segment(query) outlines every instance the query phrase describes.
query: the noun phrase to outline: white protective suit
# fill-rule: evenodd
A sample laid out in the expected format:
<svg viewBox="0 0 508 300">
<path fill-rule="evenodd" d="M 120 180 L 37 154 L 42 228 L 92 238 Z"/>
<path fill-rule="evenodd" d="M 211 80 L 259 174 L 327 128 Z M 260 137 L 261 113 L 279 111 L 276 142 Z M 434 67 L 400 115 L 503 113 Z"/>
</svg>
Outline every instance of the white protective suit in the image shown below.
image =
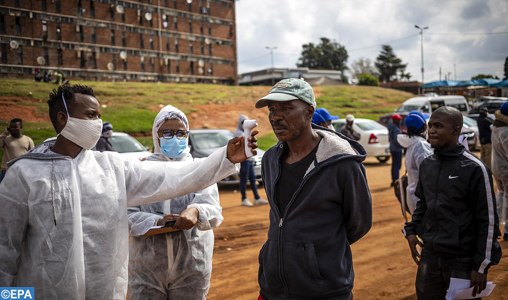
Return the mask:
<svg viewBox="0 0 508 300">
<path fill-rule="evenodd" d="M 205 299 L 210 285 L 214 239 L 213 229 L 218 227 L 223 219 L 220 206 L 217 185 L 215 184 L 202 191 L 160 202 L 147 204 L 129 208 L 128 213 L 131 238 L 129 244 L 129 287 L 128 292 L 130 300 L 159 299 L 187 299 L 192 300 Z M 198 222 L 192 229 L 145 237 L 137 237 L 145 232 L 163 217 L 160 212 L 178 214 L 190 207 L 195 207 L 199 212 Z M 173 119 L 172 114 L 177 114 L 183 119 L 188 131 L 188 123 L 184 113 L 169 105 L 162 109 L 155 119 L 152 132 L 154 145 L 154 154 L 148 157 L 146 161 L 159 161 L 171 164 L 174 161 L 193 161 L 192 157 L 187 148 L 179 158 L 170 159 L 161 153 L 158 143 L 157 131 L 166 119 Z"/>
<path fill-rule="evenodd" d="M 500 224 L 504 220 L 505 223 L 503 232 L 508 235 L 508 156 L 508 126 L 499 127 L 491 126 L 492 132 L 491 136 L 492 146 L 492 170 L 498 189 L 498 193 L 496 197 L 498 209 L 498 215 L 500 219 Z M 508 123 L 508 116 L 505 116 L 496 111 L 496 120 L 501 118 L 503 122 Z"/>
<path fill-rule="evenodd" d="M 407 171 L 408 181 L 407 193 L 408 197 L 407 201 L 408 209 L 412 215 L 416 207 L 416 203 L 420 200 L 415 194 L 416 187 L 419 179 L 419 166 L 426 157 L 433 154 L 433 151 L 429 143 L 422 137 L 416 136 L 410 137 L 404 134 L 398 134 L 397 139 L 398 143 L 407 150 L 405 157 L 405 167 Z"/>
<path fill-rule="evenodd" d="M 0 186 L 0 286 L 35 287 L 35 299 L 94 299 L 125 299 L 128 279 L 128 228 L 127 207 L 174 198 L 205 188 L 227 176 L 237 172 L 237 166 L 226 159 L 226 148 L 219 149 L 208 158 L 185 165 L 148 162 L 125 158 L 114 152 L 101 152 L 82 150 L 74 159 L 50 151 L 55 141 L 47 141 L 13 162 Z"/>
</svg>

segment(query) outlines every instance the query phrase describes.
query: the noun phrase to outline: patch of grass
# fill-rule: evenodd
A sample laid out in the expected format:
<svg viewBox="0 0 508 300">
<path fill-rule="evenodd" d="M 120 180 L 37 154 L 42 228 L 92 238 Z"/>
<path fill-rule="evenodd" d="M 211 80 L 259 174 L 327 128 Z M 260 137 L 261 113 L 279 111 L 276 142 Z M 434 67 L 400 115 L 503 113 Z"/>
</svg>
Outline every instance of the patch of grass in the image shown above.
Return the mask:
<svg viewBox="0 0 508 300">
<path fill-rule="evenodd" d="M 268 149 L 276 144 L 278 140 L 273 132 L 272 132 L 259 137 L 258 138 L 258 147 L 263 150 L 268 150 Z"/>
</svg>

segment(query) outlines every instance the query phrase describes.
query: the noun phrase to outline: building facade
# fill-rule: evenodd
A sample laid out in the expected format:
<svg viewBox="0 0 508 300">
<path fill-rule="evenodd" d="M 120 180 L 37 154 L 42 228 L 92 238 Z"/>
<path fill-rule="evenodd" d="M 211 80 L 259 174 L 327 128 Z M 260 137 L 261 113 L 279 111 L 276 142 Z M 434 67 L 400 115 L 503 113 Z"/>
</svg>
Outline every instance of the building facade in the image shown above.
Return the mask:
<svg viewBox="0 0 508 300">
<path fill-rule="evenodd" d="M 235 0 L 45 0 L 0 0 L 0 75 L 12 77 L 32 77 L 36 69 L 53 72 L 61 71 L 67 79 L 114 81 L 122 80 L 174 82 L 197 82 L 227 84 L 235 84 L 237 71 L 235 19 Z"/>
</svg>

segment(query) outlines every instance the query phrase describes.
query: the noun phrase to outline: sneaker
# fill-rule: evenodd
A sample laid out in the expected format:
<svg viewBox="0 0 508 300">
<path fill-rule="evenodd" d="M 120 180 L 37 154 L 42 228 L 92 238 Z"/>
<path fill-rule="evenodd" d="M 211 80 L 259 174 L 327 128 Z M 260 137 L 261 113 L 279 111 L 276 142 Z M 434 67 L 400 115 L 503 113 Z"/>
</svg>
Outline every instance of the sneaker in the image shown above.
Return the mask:
<svg viewBox="0 0 508 300">
<path fill-rule="evenodd" d="M 254 200 L 254 204 L 257 205 L 268 204 L 268 201 L 262 198 L 259 198 Z"/>
<path fill-rule="evenodd" d="M 241 204 L 242 206 L 246 206 L 250 207 L 254 205 L 248 200 L 250 199 L 245 198 L 243 199 L 242 200 Z"/>
</svg>

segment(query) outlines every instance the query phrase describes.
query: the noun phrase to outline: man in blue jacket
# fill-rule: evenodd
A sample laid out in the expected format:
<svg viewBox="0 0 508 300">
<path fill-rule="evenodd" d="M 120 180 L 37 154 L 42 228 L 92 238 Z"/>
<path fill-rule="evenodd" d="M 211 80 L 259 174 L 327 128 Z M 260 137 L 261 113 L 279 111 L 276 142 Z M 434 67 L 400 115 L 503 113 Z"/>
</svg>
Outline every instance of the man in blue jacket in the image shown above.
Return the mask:
<svg viewBox="0 0 508 300">
<path fill-rule="evenodd" d="M 388 126 L 389 133 L 389 137 L 390 151 L 392 159 L 391 173 L 392 179 L 391 186 L 393 186 L 395 182 L 399 177 L 399 171 L 401 167 L 402 155 L 402 151 L 404 148 L 398 143 L 397 136 L 402 133 L 400 129 L 400 122 L 402 118 L 399 114 L 395 114 L 391 116 L 392 122 Z"/>
<path fill-rule="evenodd" d="M 414 261 L 419 265 L 416 280 L 416 291 L 418 300 L 427 299 L 445 299 L 451 277 L 471 280 L 471 287 L 473 287 L 473 297 L 486 288 L 488 268 L 499 263 L 501 256 L 501 249 L 497 239 L 500 234 L 491 172 L 479 159 L 464 148 L 458 141 L 463 122 L 462 114 L 455 108 L 444 106 L 436 110 L 432 115 L 429 122 L 429 141 L 434 150 L 434 154 L 424 159 L 419 168 L 419 180 L 415 194 L 419 198 L 411 222 L 406 223 L 404 230 Z M 422 248 L 421 254 L 417 251 L 416 244 Z"/>
<path fill-rule="evenodd" d="M 270 206 L 270 223 L 267 241 L 260 251 L 258 280 L 260 287 L 260 297 L 266 300 L 289 299 L 312 299 L 351 300 L 354 277 L 352 255 L 350 245 L 365 235 L 372 227 L 372 202 L 362 161 L 366 158 L 366 152 L 358 142 L 351 140 L 332 130 L 312 125 L 311 121 L 316 105 L 313 91 L 310 85 L 303 80 L 291 78 L 278 82 L 272 89 L 270 94 L 257 101 L 256 108 L 268 106 L 270 123 L 279 142 L 264 154 L 262 164 L 262 175 Z"/>
</svg>

